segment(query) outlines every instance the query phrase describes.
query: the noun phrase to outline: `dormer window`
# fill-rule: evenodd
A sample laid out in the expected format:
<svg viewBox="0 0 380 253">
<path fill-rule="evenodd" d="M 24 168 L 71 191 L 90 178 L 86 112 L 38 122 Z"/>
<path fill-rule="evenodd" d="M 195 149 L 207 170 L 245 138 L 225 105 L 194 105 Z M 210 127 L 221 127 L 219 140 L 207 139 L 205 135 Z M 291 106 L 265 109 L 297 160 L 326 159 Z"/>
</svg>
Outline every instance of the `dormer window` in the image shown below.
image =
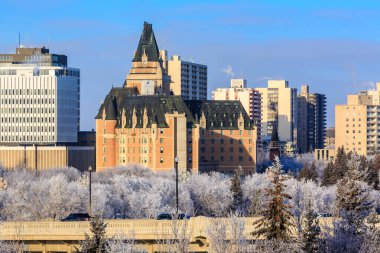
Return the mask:
<svg viewBox="0 0 380 253">
<path fill-rule="evenodd" d="M 147 60 L 145 59 L 143 59 L 142 64 L 145 65 L 147 64 Z"/>
</svg>

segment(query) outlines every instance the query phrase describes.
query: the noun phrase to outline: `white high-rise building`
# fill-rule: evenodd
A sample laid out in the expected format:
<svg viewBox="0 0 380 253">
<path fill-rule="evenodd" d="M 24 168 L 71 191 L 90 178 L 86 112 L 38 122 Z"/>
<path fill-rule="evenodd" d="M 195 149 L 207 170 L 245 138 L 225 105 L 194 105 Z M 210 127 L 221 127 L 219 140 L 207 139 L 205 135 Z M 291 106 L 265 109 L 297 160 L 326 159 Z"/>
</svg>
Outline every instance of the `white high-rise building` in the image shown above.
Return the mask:
<svg viewBox="0 0 380 253">
<path fill-rule="evenodd" d="M 172 60 L 167 61 L 168 74 L 171 80 L 170 89 L 174 95 L 180 95 L 183 99 L 188 100 L 207 100 L 207 66 L 205 65 L 181 60 L 180 56 L 174 54 L 171 59 Z"/>
<path fill-rule="evenodd" d="M 23 48 L 21 47 L 16 49 L 16 54 L 0 54 L 0 142 L 2 145 L 35 144 L 41 144 L 45 145 L 61 143 L 76 143 L 79 129 L 80 113 L 80 73 L 79 69 L 71 68 L 67 68 L 67 57 L 63 55 L 50 54 L 48 49 L 44 48 Z"/>
<path fill-rule="evenodd" d="M 273 125 L 276 124 L 280 141 L 285 142 L 291 142 L 296 144 L 297 128 L 297 88 L 290 88 L 287 80 L 268 80 L 268 88 L 255 88 L 261 93 L 262 107 L 262 134 L 263 140 L 269 139 L 272 134 Z"/>
</svg>

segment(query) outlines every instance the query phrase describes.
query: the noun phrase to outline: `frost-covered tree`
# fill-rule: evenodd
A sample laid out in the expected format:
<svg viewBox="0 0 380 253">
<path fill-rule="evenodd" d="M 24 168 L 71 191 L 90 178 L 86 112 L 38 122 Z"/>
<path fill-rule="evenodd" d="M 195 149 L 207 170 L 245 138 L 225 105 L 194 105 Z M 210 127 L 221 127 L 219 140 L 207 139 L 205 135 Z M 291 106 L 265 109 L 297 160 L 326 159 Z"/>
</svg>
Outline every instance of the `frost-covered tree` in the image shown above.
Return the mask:
<svg viewBox="0 0 380 253">
<path fill-rule="evenodd" d="M 4 241 L 0 240 L 0 253 L 24 253 L 25 251 L 25 247 L 23 242 L 21 241 Z"/>
<path fill-rule="evenodd" d="M 337 214 L 340 219 L 333 223 L 333 227 L 332 236 L 327 239 L 327 246 L 330 251 L 328 252 L 336 252 L 355 253 L 359 251 L 365 234 L 367 230 L 367 227 L 364 220 L 368 213 L 370 206 L 368 187 L 363 181 L 365 170 L 360 166 L 361 162 L 360 156 L 354 153 L 352 153 L 347 165 L 346 173 L 343 178 L 338 181 L 337 188 L 337 200 L 336 202 Z"/>
<path fill-rule="evenodd" d="M 162 233 L 157 235 L 160 239 L 157 240 L 158 248 L 158 252 L 177 253 L 188 253 L 190 250 L 190 242 L 192 230 L 191 232 L 189 225 L 189 220 L 186 219 L 182 220 L 178 220 L 173 212 L 172 216 L 174 218 L 171 222 L 171 226 L 167 229 L 160 232 Z"/>
<path fill-rule="evenodd" d="M 210 174 L 194 174 L 190 176 L 186 183 L 191 197 L 194 203 L 194 215 L 217 216 L 225 216 L 228 214 L 232 201 L 232 194 L 230 190 L 230 182 L 229 178 L 224 175 L 217 173 L 212 173 Z"/>
<path fill-rule="evenodd" d="M 210 253 L 222 253 L 226 252 L 235 253 L 245 253 L 252 252 L 251 249 L 250 240 L 244 235 L 245 225 L 245 221 L 241 218 L 239 213 L 230 213 L 228 217 L 221 220 L 217 219 L 210 220 L 206 230 L 207 237 L 210 242 Z"/>
<path fill-rule="evenodd" d="M 91 236 L 87 234 L 85 234 L 85 240 L 80 243 L 80 249 L 76 249 L 78 253 L 106 253 L 110 252 L 110 249 L 109 240 L 106 236 L 106 229 L 107 225 L 104 222 L 99 216 L 95 216 L 95 217 L 91 219 L 90 224 Z"/>
<path fill-rule="evenodd" d="M 108 252 L 113 253 L 144 253 L 147 251 L 142 247 L 144 246 L 136 244 L 135 236 L 133 231 L 130 232 L 130 233 L 126 235 L 122 233 L 116 235 L 108 240 L 109 247 L 110 251 Z"/>
<path fill-rule="evenodd" d="M 234 175 L 231 179 L 231 187 L 230 189 L 232 193 L 233 199 L 231 207 L 231 211 L 233 212 L 237 211 L 241 211 L 242 206 L 243 202 L 243 193 L 241 185 L 242 170 L 240 166 L 239 168 L 235 170 L 235 174 Z"/>
<path fill-rule="evenodd" d="M 367 174 L 365 178 L 365 180 L 369 185 L 373 186 L 374 189 L 379 190 L 380 190 L 380 154 L 377 154 L 370 162 L 368 168 Z"/>
<path fill-rule="evenodd" d="M 360 156 L 354 153 L 349 161 L 347 171 L 345 175 L 342 179 L 338 181 L 337 188 L 337 208 L 338 214 L 344 224 L 344 226 L 354 234 L 358 234 L 362 233 L 365 229 L 364 218 L 367 216 L 370 209 L 371 208 L 369 196 L 369 191 L 367 185 L 363 182 L 364 176 L 364 171 L 360 169 Z"/>
<path fill-rule="evenodd" d="M 313 161 L 310 167 L 308 164 L 305 164 L 301 171 L 299 172 L 298 176 L 298 180 L 304 179 L 305 180 L 312 180 L 316 182 L 318 182 L 318 174 L 316 166 L 314 162 Z"/>
<path fill-rule="evenodd" d="M 254 223 L 256 229 L 253 233 L 253 235 L 258 237 L 263 236 L 269 240 L 278 240 L 287 241 L 290 239 L 294 226 L 294 222 L 291 210 L 292 206 L 286 203 L 292 198 L 289 194 L 285 192 L 285 181 L 290 177 L 282 173 L 282 166 L 278 157 L 277 157 L 273 165 L 267 169 L 267 175 L 272 185 L 264 192 L 268 197 L 266 205 L 261 213 L 262 217 Z"/>
<path fill-rule="evenodd" d="M 319 239 L 320 231 L 319 222 L 317 218 L 317 214 L 313 211 L 311 203 L 310 203 L 308 207 L 308 210 L 305 216 L 303 224 L 302 237 L 302 248 L 305 252 L 306 253 L 317 253 L 321 251 L 319 251 L 320 237 Z"/>
<path fill-rule="evenodd" d="M 362 242 L 359 253 L 375 253 L 379 252 L 380 246 L 380 229 L 376 227 L 380 224 L 380 219 L 377 214 L 375 210 L 376 209 L 373 209 L 367 219 L 367 223 L 369 224 L 369 228 L 366 231 L 363 242 Z"/>
</svg>

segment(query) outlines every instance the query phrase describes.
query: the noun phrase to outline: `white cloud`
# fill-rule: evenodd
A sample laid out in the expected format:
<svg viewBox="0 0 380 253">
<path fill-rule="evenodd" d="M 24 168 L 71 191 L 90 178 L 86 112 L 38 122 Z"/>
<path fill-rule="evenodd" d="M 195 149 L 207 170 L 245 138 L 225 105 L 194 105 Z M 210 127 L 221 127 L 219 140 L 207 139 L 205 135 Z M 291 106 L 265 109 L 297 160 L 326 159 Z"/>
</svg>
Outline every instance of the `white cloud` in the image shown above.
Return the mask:
<svg viewBox="0 0 380 253">
<path fill-rule="evenodd" d="M 227 67 L 221 70 L 227 75 L 227 76 L 233 78 L 235 74 L 231 65 L 227 65 Z"/>
<path fill-rule="evenodd" d="M 360 86 L 365 88 L 374 89 L 375 89 L 376 84 L 374 83 L 376 82 L 370 81 L 366 81 L 368 82 L 361 83 L 361 84 Z"/>
</svg>

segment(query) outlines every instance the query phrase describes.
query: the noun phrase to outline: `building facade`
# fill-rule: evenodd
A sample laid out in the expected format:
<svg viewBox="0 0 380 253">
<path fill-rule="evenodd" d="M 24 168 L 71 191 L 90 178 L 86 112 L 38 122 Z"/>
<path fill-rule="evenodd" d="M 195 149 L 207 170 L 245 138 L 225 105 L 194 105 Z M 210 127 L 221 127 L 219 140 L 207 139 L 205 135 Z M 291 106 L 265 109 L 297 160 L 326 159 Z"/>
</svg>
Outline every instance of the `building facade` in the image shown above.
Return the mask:
<svg viewBox="0 0 380 253">
<path fill-rule="evenodd" d="M 335 148 L 343 147 L 347 151 L 354 151 L 362 155 L 370 155 L 378 153 L 380 150 L 380 135 L 378 134 L 380 131 L 380 103 L 379 105 L 380 97 L 380 83 L 377 83 L 377 89 L 372 91 L 362 91 L 356 95 L 348 95 L 347 100 L 347 104 L 343 105 L 336 105 L 335 110 L 335 128 L 340 130 L 335 132 Z"/>
<path fill-rule="evenodd" d="M 269 141 L 275 124 L 276 124 L 280 142 L 291 142 L 296 143 L 297 131 L 297 89 L 289 87 L 288 81 L 284 80 L 268 80 L 268 88 L 256 88 L 261 94 L 262 115 L 261 120 L 261 129 L 262 139 Z"/>
<path fill-rule="evenodd" d="M 325 95 L 316 93 L 310 93 L 308 85 L 301 86 L 301 91 L 298 95 L 298 99 L 297 104 L 298 107 L 297 112 L 298 113 L 297 120 L 297 147 L 299 153 L 305 153 L 314 151 L 316 148 L 320 149 L 324 147 L 325 132 L 326 112 L 326 100 Z"/>
<path fill-rule="evenodd" d="M 170 89 L 173 94 L 181 97 L 186 100 L 207 100 L 207 66 L 202 64 L 194 63 L 190 61 L 184 61 L 177 55 L 173 55 L 171 59 L 167 62 L 168 70 L 168 74 L 170 78 Z"/>
<path fill-rule="evenodd" d="M 0 55 L 0 141 L 1 145 L 5 145 L 32 144 L 37 143 L 42 144 L 73 143 L 77 141 L 77 133 L 79 129 L 80 105 L 80 70 L 67 67 L 67 57 L 63 55 L 50 54 L 48 49 L 44 48 L 16 48 L 16 54 Z"/>
<path fill-rule="evenodd" d="M 85 170 L 90 166 L 95 167 L 95 145 L 85 145 L 78 143 L 78 138 L 80 118 L 80 73 L 79 69 L 67 67 L 67 55 L 51 54 L 47 48 L 26 48 L 21 46 L 16 49 L 16 54 L 0 54 L 0 166 L 7 169 L 22 168 L 41 170 L 53 168 L 74 167 L 80 170 Z"/>
<path fill-rule="evenodd" d="M 334 127 L 330 127 L 326 129 L 326 132 L 324 146 L 327 147 L 334 147 L 335 145 L 335 129 Z"/>
<path fill-rule="evenodd" d="M 320 149 L 315 149 L 314 152 L 314 156 L 315 160 L 329 162 L 329 161 L 333 161 L 335 159 L 336 151 L 334 147 L 327 147 Z"/>
<path fill-rule="evenodd" d="M 224 100 L 237 101 L 237 100 L 241 102 L 244 108 L 254 122 L 257 127 L 258 136 L 258 140 L 260 143 L 261 131 L 261 120 L 262 116 L 261 113 L 262 109 L 261 100 L 261 95 L 259 91 L 253 88 L 247 88 L 247 81 L 244 79 L 231 79 L 231 88 L 218 88 L 212 92 L 212 100 Z"/>
<path fill-rule="evenodd" d="M 54 168 L 58 168 L 73 167 L 81 171 L 85 171 L 90 167 L 95 168 L 95 155 L 94 148 L 90 146 L 44 146 L 35 145 L 31 146 L 0 146 L 0 167 L 7 169 L 23 168 L 37 170 L 44 170 Z"/>
<path fill-rule="evenodd" d="M 239 165 L 247 172 L 254 172 L 256 157 L 256 130 L 252 122 L 239 102 L 221 101 L 189 100 L 185 101 L 179 96 L 156 95 L 152 96 L 139 96 L 137 90 L 133 88 L 113 88 L 107 96 L 100 108 L 96 120 L 96 156 L 97 170 L 103 170 L 117 166 L 124 166 L 130 164 L 139 164 L 157 171 L 168 171 L 175 167 L 174 158 L 179 157 L 178 168 L 183 171 L 207 171 L 214 170 L 226 172 L 232 172 Z"/>
</svg>

